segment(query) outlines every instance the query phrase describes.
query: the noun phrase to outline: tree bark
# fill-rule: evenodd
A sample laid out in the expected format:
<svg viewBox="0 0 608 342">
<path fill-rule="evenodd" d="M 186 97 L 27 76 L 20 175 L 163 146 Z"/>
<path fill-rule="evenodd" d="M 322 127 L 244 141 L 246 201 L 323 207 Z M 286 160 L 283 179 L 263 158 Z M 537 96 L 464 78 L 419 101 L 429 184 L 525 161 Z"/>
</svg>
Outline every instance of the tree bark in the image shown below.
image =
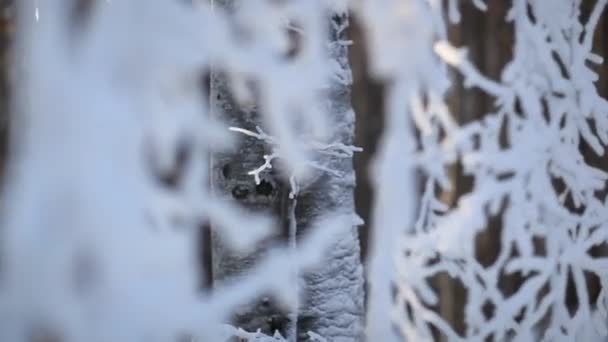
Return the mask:
<svg viewBox="0 0 608 342">
<path fill-rule="evenodd" d="M 362 341 L 362 324 L 364 309 L 363 273 L 360 258 L 360 246 L 357 231 L 354 226 L 349 232 L 340 238 L 327 254 L 326 260 L 321 267 L 305 275 L 306 293 L 300 314 L 298 330 L 302 333 L 311 330 L 333 342 Z M 352 159 L 325 156 L 321 164 L 328 165 L 344 175 L 340 178 L 324 173 L 315 183 L 301 192 L 296 209 L 296 215 L 298 222 L 298 232 L 304 236 L 314 220 L 329 214 L 336 213 L 350 214 L 354 212 L 354 194 L 355 178 Z M 330 122 L 334 128 L 332 141 L 339 141 L 346 144 L 353 144 L 355 117 L 351 105 L 351 86 L 333 81 L 328 95 L 329 101 Z M 350 73 L 347 47 L 340 44 L 332 44 L 330 54 L 346 72 Z M 344 32 L 337 32 L 332 29 L 330 41 L 335 42 L 346 39 Z M 331 17 L 338 26 L 349 20 L 345 13 Z"/>
<path fill-rule="evenodd" d="M 339 177 L 319 171 L 314 177 L 314 181 L 302 188 L 296 199 L 289 199 L 290 188 L 281 174 L 263 173 L 262 182 L 256 185 L 252 176 L 246 173 L 264 163 L 263 155 L 270 152 L 263 142 L 251 137 L 239 137 L 238 145 L 231 150 L 215 155 L 212 162 L 212 186 L 216 195 L 237 203 L 251 211 L 274 216 L 276 220 L 276 228 L 273 234 L 255 247 L 254 252 L 240 253 L 229 249 L 216 232 L 212 232 L 213 283 L 234 279 L 254 265 L 269 247 L 278 242 L 286 243 L 295 226 L 297 240 L 304 238 L 318 219 L 335 213 L 354 214 L 353 190 L 355 182 L 352 159 L 321 155 L 316 157 L 318 162 L 340 172 L 345 176 Z M 307 331 L 313 331 L 333 342 L 361 340 L 363 310 L 363 282 L 359 242 L 356 228 L 341 237 L 327 253 L 327 257 L 320 267 L 303 275 L 302 288 L 303 298 L 297 314 L 285 312 L 270 294 L 263 295 L 237 310 L 233 317 L 233 324 L 250 331 L 259 329 L 266 334 L 272 334 L 276 330 L 291 340 L 308 341 Z M 257 110 L 239 108 L 230 91 L 226 78 L 218 69 L 211 74 L 210 99 L 211 110 L 231 126 L 254 130 L 256 126 L 262 126 L 260 115 Z M 352 144 L 354 132 L 354 116 L 350 102 L 350 85 L 342 83 L 332 78 L 330 89 L 326 95 L 330 120 L 334 129 L 331 141 Z M 346 47 L 336 41 L 345 39 L 345 32 L 337 32 L 336 27 L 346 23 L 347 15 L 334 15 L 328 54 L 350 75 Z M 215 1 L 216 6 L 233 7 L 235 2 L 231 0 Z M 289 270 L 276 270 L 283 273 Z"/>
<path fill-rule="evenodd" d="M 227 246 L 211 221 L 212 281 L 215 286 L 225 281 L 238 281 L 238 276 L 251 269 L 261 258 L 268 249 L 285 239 L 285 222 L 281 222 L 281 216 L 285 216 L 289 204 L 285 199 L 290 188 L 284 186 L 281 175 L 273 172 L 266 172 L 261 175 L 261 183 L 256 185 L 255 180 L 248 172 L 257 168 L 264 163 L 263 155 L 270 152 L 264 142 L 252 137 L 239 135 L 237 144 L 230 150 L 215 154 L 212 159 L 211 181 L 214 194 L 239 205 L 248 211 L 267 215 L 276 218 L 276 228 L 273 233 L 247 253 L 236 251 Z M 264 294 L 239 308 L 234 313 L 231 324 L 249 331 L 255 331 L 259 329 L 265 334 L 272 335 L 276 330 L 284 337 L 292 330 L 289 320 L 289 314 L 271 294 Z M 226 75 L 219 70 L 212 70 L 210 80 L 210 103 L 211 113 L 230 126 L 242 128 L 255 131 L 256 126 L 263 126 L 261 115 L 256 108 L 241 108 L 231 92 Z M 214 0 L 213 5 L 231 12 L 240 0 Z M 277 270 L 277 272 L 285 272 L 288 270 Z"/>
</svg>

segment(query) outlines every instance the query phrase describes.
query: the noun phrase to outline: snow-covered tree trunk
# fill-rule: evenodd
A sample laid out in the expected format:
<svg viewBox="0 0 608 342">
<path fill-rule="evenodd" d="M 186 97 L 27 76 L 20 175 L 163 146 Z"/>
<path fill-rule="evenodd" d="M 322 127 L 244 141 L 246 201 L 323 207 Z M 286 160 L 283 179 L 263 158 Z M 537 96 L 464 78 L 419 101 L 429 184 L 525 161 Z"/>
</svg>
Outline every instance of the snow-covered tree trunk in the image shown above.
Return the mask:
<svg viewBox="0 0 608 342">
<path fill-rule="evenodd" d="M 263 155 L 267 153 L 264 141 L 245 136 L 230 150 L 214 155 L 212 165 L 212 187 L 216 195 L 228 201 L 234 201 L 249 211 L 276 217 L 281 211 L 281 206 L 284 205 L 285 191 L 290 192 L 281 184 L 279 175 L 263 174 L 261 184 L 256 184 L 254 179 L 248 172 L 255 169 L 264 162 Z M 235 251 L 229 248 L 217 233 L 212 233 L 212 262 L 214 283 L 218 284 L 235 277 L 251 269 L 271 245 L 279 241 L 284 234 L 280 223 L 277 219 L 276 229 L 273 234 L 257 245 L 253 251 Z M 235 100 L 229 88 L 228 79 L 217 70 L 211 76 L 211 89 L 210 94 L 212 113 L 224 120 L 231 126 L 255 130 L 255 126 L 261 126 L 261 119 L 255 108 L 242 108 Z M 238 326 L 250 331 L 260 329 L 269 335 L 277 329 L 284 337 L 287 327 L 286 312 L 280 309 L 278 303 L 268 294 L 236 311 L 233 323 Z"/>
<path fill-rule="evenodd" d="M 237 202 L 250 211 L 275 216 L 276 227 L 274 233 L 256 246 L 254 251 L 234 253 L 215 233 L 213 240 L 213 275 L 215 283 L 231 280 L 250 269 L 271 245 L 279 241 L 285 243 L 298 240 L 307 234 L 317 220 L 335 213 L 354 215 L 353 191 L 355 178 L 351 158 L 329 153 L 319 153 L 314 156 L 316 165 L 322 165 L 332 172 L 318 170 L 298 184 L 301 191 L 290 196 L 297 189 L 292 189 L 287 175 L 272 171 L 261 173 L 259 184 L 249 172 L 265 162 L 264 156 L 271 153 L 263 141 L 251 136 L 244 136 L 233 149 L 213 156 L 212 183 L 217 195 L 231 201 Z M 363 308 L 363 281 L 357 232 L 354 226 L 330 250 L 322 267 L 304 274 L 299 290 L 294 292 L 294 298 L 300 293 L 303 297 L 297 313 L 288 313 L 270 294 L 263 296 L 239 309 L 233 318 L 233 323 L 248 330 L 260 330 L 271 335 L 276 330 L 291 340 L 308 341 L 307 331 L 313 331 L 333 341 L 359 341 L 362 328 Z M 329 137 L 330 141 L 348 145 L 352 143 L 354 131 L 354 115 L 350 103 L 350 86 L 351 80 L 347 57 L 347 42 L 344 35 L 349 22 L 345 13 L 336 13 L 328 22 L 331 27 L 328 53 L 333 62 L 335 77 L 331 78 L 328 89 L 324 91 L 325 107 L 333 130 Z M 253 131 L 259 126 L 264 126 L 255 103 L 243 104 L 236 101 L 230 89 L 229 79 L 218 70 L 212 73 L 210 97 L 212 112 L 232 126 Z M 297 54 L 299 34 L 304 34 L 294 29 L 291 52 Z M 231 8 L 235 1 L 216 1 L 214 5 Z M 290 270 L 276 270 L 284 273 Z"/>
<path fill-rule="evenodd" d="M 362 337 L 363 301 L 363 280 L 360 253 L 359 239 L 355 227 L 347 233 L 328 252 L 323 266 L 305 275 L 306 286 L 305 299 L 302 305 L 298 328 L 300 332 L 315 331 L 331 341 L 360 341 Z M 351 158 L 345 158 L 333 156 L 323 156 L 322 163 L 339 172 L 341 177 L 330 174 L 323 174 L 299 194 L 296 215 L 298 222 L 298 232 L 305 235 L 308 227 L 314 220 L 335 212 L 352 213 L 354 208 L 354 193 L 355 177 Z M 342 44 L 345 40 L 345 30 L 349 21 L 345 14 L 335 14 L 332 19 L 330 54 L 339 64 L 347 78 L 337 78 L 332 81 L 328 95 L 328 104 L 331 115 L 331 125 L 334 129 L 332 141 L 339 141 L 345 144 L 351 144 L 354 137 L 354 113 L 351 108 L 350 70 L 347 57 L 347 46 Z"/>
</svg>

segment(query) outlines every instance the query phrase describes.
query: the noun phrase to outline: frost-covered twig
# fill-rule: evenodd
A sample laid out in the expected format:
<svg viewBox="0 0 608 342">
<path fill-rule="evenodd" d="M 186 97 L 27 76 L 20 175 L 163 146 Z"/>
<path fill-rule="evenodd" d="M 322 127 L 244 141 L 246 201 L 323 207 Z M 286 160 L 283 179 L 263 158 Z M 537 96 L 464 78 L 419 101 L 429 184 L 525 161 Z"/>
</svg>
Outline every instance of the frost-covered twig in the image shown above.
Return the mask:
<svg viewBox="0 0 608 342">
<path fill-rule="evenodd" d="M 265 171 L 272 169 L 272 161 L 281 157 L 280 147 L 277 143 L 276 139 L 265 132 L 260 127 L 256 127 L 257 132 L 237 127 L 230 127 L 229 130 L 252 137 L 262 141 L 271 146 L 273 152 L 269 155 L 263 155 L 265 161 L 262 165 L 254 170 L 247 172 L 254 177 L 256 184 L 261 182 L 260 174 Z M 331 156 L 342 158 L 348 158 L 352 157 L 354 153 L 362 151 L 362 148 L 337 142 L 331 143 L 322 143 L 314 140 L 310 140 L 305 143 L 305 150 Z M 340 177 L 343 175 L 340 172 L 318 162 L 314 161 L 308 161 L 307 165 L 312 168 L 332 175 L 336 177 Z M 296 196 L 299 190 L 296 183 L 296 179 L 294 175 L 289 176 L 291 188 L 290 197 Z"/>
</svg>

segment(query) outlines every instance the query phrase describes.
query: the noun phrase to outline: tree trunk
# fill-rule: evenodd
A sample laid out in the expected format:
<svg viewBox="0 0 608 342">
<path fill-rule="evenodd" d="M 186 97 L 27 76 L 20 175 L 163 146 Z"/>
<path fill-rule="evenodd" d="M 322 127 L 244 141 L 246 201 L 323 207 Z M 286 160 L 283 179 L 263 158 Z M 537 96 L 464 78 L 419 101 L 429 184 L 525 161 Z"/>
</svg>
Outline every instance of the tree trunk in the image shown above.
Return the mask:
<svg viewBox="0 0 608 342">
<path fill-rule="evenodd" d="M 304 303 L 301 309 L 298 329 L 301 335 L 310 330 L 318 333 L 329 340 L 334 342 L 362 340 L 362 323 L 364 311 L 363 276 L 360 258 L 360 247 L 357 231 L 354 227 L 346 234 L 328 251 L 326 260 L 321 267 L 305 275 L 306 286 Z M 324 156 L 322 163 L 344 174 L 341 178 L 325 174 L 298 196 L 298 204 L 296 211 L 299 233 L 305 235 L 312 222 L 317 218 L 334 213 L 354 213 L 354 192 L 355 180 L 352 159 Z M 351 106 L 351 86 L 333 81 L 328 96 L 330 102 L 331 124 L 335 128 L 332 140 L 348 144 L 353 143 L 355 118 Z M 330 54 L 349 75 L 350 71 L 347 47 L 340 44 L 332 44 Z M 335 15 L 331 18 L 338 26 L 347 24 L 347 15 Z M 344 33 L 331 29 L 331 42 L 345 39 Z"/>
<path fill-rule="evenodd" d="M 355 179 L 351 158 L 342 158 L 330 156 L 319 156 L 316 161 L 342 173 L 343 177 L 319 171 L 311 184 L 302 188 L 296 199 L 289 199 L 290 188 L 282 175 L 264 172 L 261 183 L 256 185 L 253 177 L 246 173 L 264 164 L 263 155 L 270 152 L 263 142 L 251 137 L 238 136 L 239 142 L 233 149 L 215 155 L 212 162 L 212 186 L 216 195 L 238 203 L 249 211 L 268 214 L 276 218 L 276 228 L 273 234 L 248 253 L 241 253 L 231 250 L 221 239 L 217 232 L 212 233 L 213 282 L 217 283 L 230 279 L 235 280 L 254 265 L 269 247 L 277 242 L 286 243 L 291 237 L 298 240 L 305 237 L 318 218 L 337 213 L 353 214 L 354 210 L 353 192 Z M 301 292 L 304 296 L 297 314 L 285 312 L 270 294 L 264 295 L 239 309 L 235 312 L 232 323 L 249 331 L 260 329 L 268 335 L 277 330 L 291 341 L 308 341 L 307 331 L 313 331 L 332 341 L 361 341 L 363 310 L 363 282 L 357 231 L 354 226 L 348 233 L 341 237 L 327 253 L 327 257 L 320 267 L 303 275 Z M 210 99 L 211 111 L 232 126 L 253 130 L 262 123 L 258 110 L 240 108 L 231 94 L 226 78 L 218 69 L 211 74 Z M 332 77 L 330 89 L 327 93 L 329 117 L 334 131 L 330 141 L 352 144 L 354 131 L 354 115 L 350 103 L 350 84 L 341 83 Z M 336 42 L 345 38 L 342 28 L 339 33 L 335 29 L 346 24 L 346 14 L 333 15 L 329 55 L 350 75 L 347 57 L 347 47 Z M 232 7 L 234 2 L 229 0 L 215 2 L 216 6 Z M 289 270 L 276 270 L 283 273 Z M 294 296 L 299 292 L 294 289 Z"/>
<path fill-rule="evenodd" d="M 211 183 L 214 193 L 218 196 L 238 204 L 250 212 L 260 213 L 277 218 L 275 231 L 251 251 L 244 253 L 233 250 L 223 241 L 212 223 L 212 258 L 212 271 L 213 283 L 217 284 L 227 280 L 233 280 L 254 266 L 268 249 L 285 238 L 285 222 L 280 221 L 281 216 L 285 217 L 289 203 L 285 200 L 289 191 L 281 179 L 281 175 L 268 172 L 261 175 L 261 183 L 256 185 L 255 180 L 248 172 L 257 168 L 264 163 L 263 154 L 270 154 L 264 142 L 252 137 L 239 135 L 237 144 L 231 150 L 215 154 L 212 159 Z M 255 331 L 259 329 L 264 333 L 270 335 L 277 331 L 284 337 L 292 329 L 288 318 L 288 314 L 271 294 L 265 294 L 236 310 L 232 318 L 232 324 L 249 331 Z M 254 131 L 257 126 L 263 126 L 261 114 L 255 108 L 241 108 L 231 93 L 226 75 L 219 70 L 212 70 L 210 82 L 210 101 L 211 113 L 230 126 L 242 128 Z M 233 9 L 238 0 L 215 0 L 214 5 L 229 10 Z M 285 272 L 288 270 L 277 270 L 277 272 Z"/>
<path fill-rule="evenodd" d="M 265 148 L 264 143 L 252 137 L 243 137 L 233 150 L 215 154 L 212 163 L 212 186 L 215 194 L 225 199 L 236 202 L 249 211 L 276 216 L 280 212 L 281 194 L 285 191 L 273 175 L 264 174 L 260 184 L 256 185 L 252 176 L 246 173 L 262 165 Z M 281 229 L 277 229 L 274 234 L 255 247 L 254 251 L 242 253 L 233 250 L 227 246 L 216 231 L 212 231 L 212 242 L 213 282 L 217 283 L 235 277 L 252 268 L 268 248 L 282 237 Z M 270 334 L 277 330 L 284 336 L 286 331 L 285 313 L 278 306 L 269 294 L 240 309 L 235 314 L 233 324 L 250 331 L 260 329 L 265 333 Z M 212 73 L 210 94 L 212 111 L 223 117 L 230 126 L 252 129 L 261 125 L 258 113 L 248 113 L 240 109 L 231 95 L 225 77 L 218 73 Z"/>
</svg>

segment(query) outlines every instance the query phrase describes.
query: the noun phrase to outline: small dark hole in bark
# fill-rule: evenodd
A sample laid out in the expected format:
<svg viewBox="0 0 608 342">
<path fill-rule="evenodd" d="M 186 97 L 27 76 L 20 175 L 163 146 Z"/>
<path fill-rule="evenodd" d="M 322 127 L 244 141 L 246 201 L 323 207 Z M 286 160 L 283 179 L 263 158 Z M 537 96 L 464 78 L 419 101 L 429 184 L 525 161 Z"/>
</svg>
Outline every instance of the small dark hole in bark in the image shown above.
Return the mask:
<svg viewBox="0 0 608 342">
<path fill-rule="evenodd" d="M 285 327 L 289 321 L 289 318 L 285 317 L 286 316 L 273 315 L 267 319 L 267 321 L 269 325 L 269 330 L 273 333 L 278 330 L 281 334 L 285 331 Z"/>
<path fill-rule="evenodd" d="M 231 171 L 231 166 L 229 164 L 225 164 L 222 168 L 222 176 L 226 179 L 228 179 L 231 175 L 232 169 Z"/>
<path fill-rule="evenodd" d="M 261 306 L 264 308 L 266 308 L 270 307 L 270 299 L 268 298 L 263 298 L 261 302 Z"/>
<path fill-rule="evenodd" d="M 232 191 L 232 196 L 236 199 L 242 199 L 246 198 L 249 194 L 249 190 L 247 187 L 239 185 L 238 185 L 234 187 Z"/>
<path fill-rule="evenodd" d="M 333 15 L 331 19 L 332 19 L 332 20 L 335 24 L 339 25 L 341 24 L 343 19 L 342 16 L 338 15 Z"/>
<path fill-rule="evenodd" d="M 256 186 L 256 193 L 260 195 L 267 196 L 271 195 L 274 189 L 273 185 L 269 182 L 265 180 L 261 180 L 261 182 L 257 185 Z"/>
</svg>

